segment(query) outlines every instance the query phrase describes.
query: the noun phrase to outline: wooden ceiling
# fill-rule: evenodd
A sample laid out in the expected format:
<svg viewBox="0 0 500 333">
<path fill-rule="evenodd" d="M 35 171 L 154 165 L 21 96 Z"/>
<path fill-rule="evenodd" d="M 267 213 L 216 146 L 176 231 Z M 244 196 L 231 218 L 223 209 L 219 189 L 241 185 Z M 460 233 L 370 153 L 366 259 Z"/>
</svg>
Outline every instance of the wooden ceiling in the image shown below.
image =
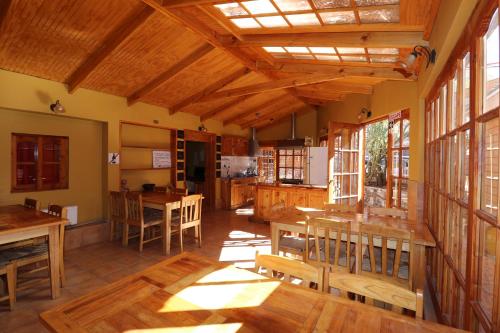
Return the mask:
<svg viewBox="0 0 500 333">
<path fill-rule="evenodd" d="M 298 110 L 339 100 L 352 93 L 371 94 L 374 85 L 387 80 L 417 80 L 420 62 L 408 69 L 400 65 L 415 45 L 427 45 L 440 0 L 254 0 L 250 1 L 164 0 L 3 0 L 0 5 L 0 68 L 65 83 L 71 93 L 81 87 L 125 97 L 130 106 L 139 101 L 170 109 L 170 113 L 187 112 L 200 116 L 202 121 L 214 118 L 226 124 L 237 124 L 244 128 L 266 126 Z"/>
</svg>

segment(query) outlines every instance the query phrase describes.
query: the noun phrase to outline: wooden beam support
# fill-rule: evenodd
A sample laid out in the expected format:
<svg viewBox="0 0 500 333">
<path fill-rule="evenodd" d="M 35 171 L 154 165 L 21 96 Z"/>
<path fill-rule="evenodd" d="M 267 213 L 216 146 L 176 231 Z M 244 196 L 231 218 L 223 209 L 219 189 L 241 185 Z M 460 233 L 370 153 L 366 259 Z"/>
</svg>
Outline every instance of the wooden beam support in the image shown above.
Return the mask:
<svg viewBox="0 0 500 333">
<path fill-rule="evenodd" d="M 419 31 L 415 32 L 350 32 L 324 33 L 280 34 L 242 35 L 242 42 L 234 38 L 222 40 L 225 45 L 231 47 L 252 47 L 275 46 L 325 46 L 348 47 L 366 47 L 399 48 L 412 48 L 416 45 L 422 45 L 427 46 L 428 42 L 423 39 L 423 32 Z"/>
<path fill-rule="evenodd" d="M 235 81 L 248 74 L 250 71 L 248 68 L 244 67 L 240 69 L 217 81 L 213 83 L 201 91 L 190 96 L 182 100 L 169 108 L 171 114 L 173 114 L 181 110 L 181 109 L 197 102 L 202 98 L 209 95 L 214 93 L 229 84 Z"/>
<path fill-rule="evenodd" d="M 115 30 L 108 35 L 100 47 L 83 62 L 69 77 L 67 81 L 69 93 L 73 93 L 90 74 L 93 70 L 115 50 L 124 40 L 147 20 L 155 11 L 151 8 L 147 6 L 139 13 L 133 14 L 127 19 Z"/>
<path fill-rule="evenodd" d="M 217 115 L 230 108 L 243 102 L 251 96 L 244 96 L 234 100 L 230 101 L 219 106 L 201 115 L 200 118 L 201 121 L 204 121 Z"/>
<path fill-rule="evenodd" d="M 256 62 L 259 68 L 263 70 L 290 73 L 311 73 L 334 74 L 341 75 L 344 77 L 372 77 L 384 79 L 412 81 L 416 81 L 417 77 L 411 73 L 404 74 L 400 71 L 405 69 L 375 68 L 370 68 L 362 66 L 358 67 L 350 66 L 342 66 L 342 64 L 303 64 L 281 63 L 276 63 L 275 66 L 270 66 L 267 62 L 260 61 Z"/>
<path fill-rule="evenodd" d="M 201 58 L 213 50 L 213 46 L 209 44 L 203 44 L 191 53 L 174 65 L 151 81 L 143 87 L 127 97 L 127 101 L 129 106 L 134 104 L 140 100 L 149 93 L 157 88 L 161 85 L 181 72 L 188 67 L 196 62 Z"/>
<path fill-rule="evenodd" d="M 373 92 L 373 85 L 364 83 L 356 83 L 337 81 L 331 82 L 311 85 L 297 88 L 296 91 L 308 91 L 315 92 L 337 94 L 347 94 L 351 93 L 366 94 L 371 95 Z"/>
<path fill-rule="evenodd" d="M 437 15 L 441 2 L 441 0 L 433 0 L 430 5 L 428 14 L 426 17 L 425 27 L 423 37 L 425 40 L 429 40 L 432 32 Z"/>
<path fill-rule="evenodd" d="M 289 88 L 307 85 L 335 80 L 343 76 L 341 72 L 336 74 L 319 74 L 307 75 L 299 77 L 295 77 L 260 83 L 237 88 L 220 91 L 199 100 L 201 101 L 207 101 L 222 98 L 242 96 L 256 94 L 269 91 Z"/>
<path fill-rule="evenodd" d="M 256 119 L 253 119 L 240 124 L 241 129 L 245 129 L 251 127 L 257 127 L 261 124 L 265 124 L 270 121 L 274 122 L 284 117 L 305 107 L 298 104 L 294 104 L 285 109 L 281 110 L 278 112 L 272 112 L 265 115 Z"/>
<path fill-rule="evenodd" d="M 5 17 L 6 19 L 9 10 L 12 3 L 12 0 L 3 0 L 5 1 L 0 1 L 0 30 L 1 30 L 5 22 Z"/>
<path fill-rule="evenodd" d="M 277 105 L 283 103 L 283 96 L 276 98 L 272 100 L 267 100 L 257 106 L 245 111 L 241 113 L 238 113 L 223 121 L 223 125 L 226 126 L 230 124 L 235 123 L 239 120 L 243 120 L 245 117 L 253 114 L 260 113 L 264 110 Z"/>
<path fill-rule="evenodd" d="M 329 92 L 314 91 L 306 90 L 295 90 L 297 91 L 297 95 L 303 97 L 310 99 L 318 99 L 328 101 L 340 101 L 345 99 L 345 94 L 341 93 L 336 93 L 335 91 Z"/>
<path fill-rule="evenodd" d="M 288 34 L 305 33 L 324 33 L 331 32 L 329 33 L 350 32 L 421 32 L 425 29 L 424 25 L 413 25 L 389 23 L 376 23 L 372 24 L 341 24 L 337 25 L 333 24 L 328 25 L 308 26 L 294 26 L 293 28 L 287 27 L 276 27 L 272 28 L 272 34 L 281 34 L 285 39 Z M 245 35 L 265 35 L 269 34 L 269 29 L 255 28 L 245 29 Z"/>
<path fill-rule="evenodd" d="M 163 7 L 168 8 L 177 8 L 195 6 L 199 5 L 212 4 L 220 4 L 234 2 L 233 0 L 163 0 Z"/>
</svg>

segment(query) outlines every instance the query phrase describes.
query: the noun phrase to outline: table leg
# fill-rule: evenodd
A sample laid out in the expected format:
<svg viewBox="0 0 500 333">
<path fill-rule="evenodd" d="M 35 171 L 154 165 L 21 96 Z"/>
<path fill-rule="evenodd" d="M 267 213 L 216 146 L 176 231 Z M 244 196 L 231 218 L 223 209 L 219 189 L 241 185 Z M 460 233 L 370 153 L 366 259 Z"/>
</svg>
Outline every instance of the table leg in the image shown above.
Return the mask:
<svg viewBox="0 0 500 333">
<path fill-rule="evenodd" d="M 279 230 L 278 226 L 274 223 L 271 223 L 271 253 L 274 255 L 278 255 L 279 253 L 278 249 L 279 237 Z"/>
<path fill-rule="evenodd" d="M 163 241 L 164 248 L 164 252 L 163 250 L 164 255 L 170 255 L 171 234 L 171 214 L 172 210 L 170 205 L 167 204 L 164 209 L 165 215 L 164 236 L 164 243 Z"/>
<path fill-rule="evenodd" d="M 60 296 L 60 261 L 59 229 L 59 225 L 49 226 L 49 260 L 50 274 L 51 294 L 53 300 Z"/>
<path fill-rule="evenodd" d="M 421 245 L 415 245 L 414 270 L 415 268 L 414 277 L 414 283 L 413 285 L 415 290 L 420 289 L 424 290 L 425 279 L 426 269 L 425 264 L 426 266 L 425 255 L 425 246 Z"/>
</svg>

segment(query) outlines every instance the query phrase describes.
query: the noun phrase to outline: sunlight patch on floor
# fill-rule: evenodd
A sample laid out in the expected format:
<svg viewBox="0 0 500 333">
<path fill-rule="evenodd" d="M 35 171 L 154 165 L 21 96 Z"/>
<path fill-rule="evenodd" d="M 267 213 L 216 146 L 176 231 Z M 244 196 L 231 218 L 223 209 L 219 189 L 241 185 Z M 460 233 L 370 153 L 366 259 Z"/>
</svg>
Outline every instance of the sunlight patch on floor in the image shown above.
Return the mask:
<svg viewBox="0 0 500 333">
<path fill-rule="evenodd" d="M 223 323 L 221 324 L 205 324 L 194 326 L 177 327 L 159 328 L 139 329 L 127 330 L 122 333 L 188 333 L 236 333 L 242 327 L 242 323 Z"/>
<path fill-rule="evenodd" d="M 249 216 L 254 215 L 254 209 L 252 208 L 240 208 L 235 211 L 236 215 L 238 215 Z"/>
<path fill-rule="evenodd" d="M 271 253 L 271 242 L 269 237 L 263 235 L 251 233 L 239 230 L 234 230 L 229 233 L 229 239 L 224 241 L 220 250 L 219 261 L 224 262 L 232 262 L 236 267 L 243 268 L 253 268 L 254 264 L 255 252 L 258 251 L 265 254 Z"/>
</svg>

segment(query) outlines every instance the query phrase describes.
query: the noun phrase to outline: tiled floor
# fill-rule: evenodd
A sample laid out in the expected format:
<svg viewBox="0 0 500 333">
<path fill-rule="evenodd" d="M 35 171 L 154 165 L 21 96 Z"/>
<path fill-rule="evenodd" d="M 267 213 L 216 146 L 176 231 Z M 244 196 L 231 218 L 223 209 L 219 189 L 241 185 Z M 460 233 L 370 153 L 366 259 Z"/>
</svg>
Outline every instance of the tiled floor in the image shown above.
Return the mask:
<svg viewBox="0 0 500 333">
<path fill-rule="evenodd" d="M 39 323 L 38 314 L 57 305 L 68 301 L 130 274 L 141 270 L 165 258 L 161 253 L 161 241 L 146 244 L 143 254 L 138 253 L 137 242 L 132 241 L 128 248 L 124 248 L 117 242 L 106 242 L 88 246 L 66 252 L 65 257 L 67 284 L 62 290 L 61 297 L 56 300 L 50 300 L 49 286 L 35 290 L 29 290 L 19 294 L 15 310 L 11 312 L 0 309 L 0 332 L 22 332 L 31 333 L 46 332 L 45 328 Z M 203 248 L 198 248 L 193 239 L 188 239 L 185 243 L 185 250 L 199 253 L 221 261 L 233 263 L 240 267 L 248 268 L 253 266 L 253 260 L 256 249 L 263 253 L 270 253 L 270 229 L 268 225 L 248 222 L 247 216 L 225 211 L 205 212 L 203 222 Z M 172 256 L 179 253 L 178 241 L 174 238 L 172 246 Z M 431 303 L 426 301 L 426 313 L 430 313 L 428 307 Z"/>
</svg>

